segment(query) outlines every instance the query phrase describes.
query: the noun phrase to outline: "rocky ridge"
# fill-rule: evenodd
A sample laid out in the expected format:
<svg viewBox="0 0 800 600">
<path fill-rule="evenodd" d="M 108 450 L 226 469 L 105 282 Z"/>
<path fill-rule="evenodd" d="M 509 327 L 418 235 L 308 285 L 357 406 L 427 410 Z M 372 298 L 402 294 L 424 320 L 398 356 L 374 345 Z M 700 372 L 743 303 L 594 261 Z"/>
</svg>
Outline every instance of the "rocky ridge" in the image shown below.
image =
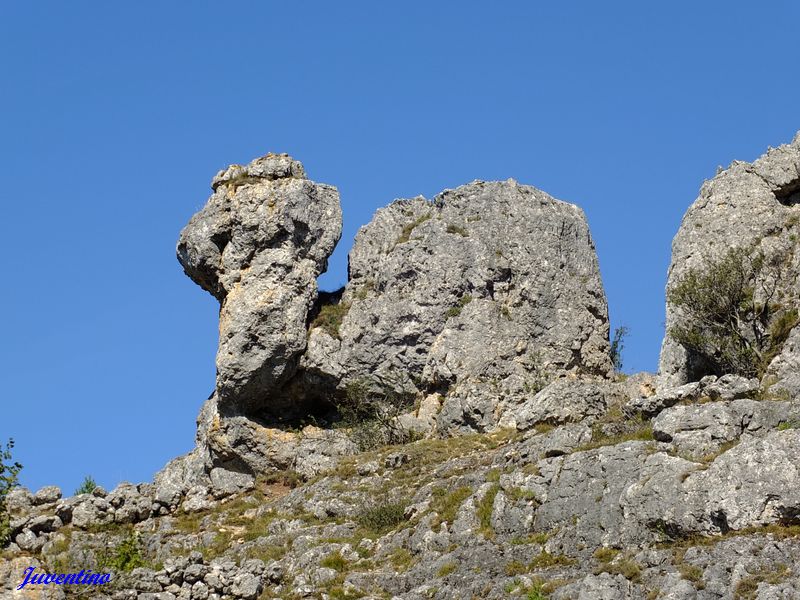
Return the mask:
<svg viewBox="0 0 800 600">
<path fill-rule="evenodd" d="M 214 180 L 211 200 L 180 235 L 179 258 L 190 276 L 221 301 L 217 389 L 200 412 L 197 449 L 171 463 L 149 483 L 63 498 L 59 489 L 13 490 L 7 498 L 13 540 L 0 559 L 0 598 L 61 598 L 81 591 L 53 585 L 15 592 L 22 570 L 32 565 L 50 572 L 70 572 L 90 565 L 115 572 L 112 584 L 87 596 L 118 599 L 436 598 L 781 599 L 800 598 L 800 405 L 794 385 L 797 327 L 762 378 L 707 373 L 666 339 L 660 375 L 615 376 L 609 367 L 607 309 L 588 227 L 580 210 L 516 182 L 474 182 L 429 200 L 400 200 L 383 209 L 360 231 L 350 257 L 350 281 L 336 294 L 317 294 L 315 281 L 341 232 L 341 217 L 335 189 L 308 181 L 301 164 L 285 155 L 272 155 L 222 171 Z M 737 162 L 705 185 L 674 242 L 670 282 L 691 258 L 714 254 L 733 230 L 769 251 L 795 256 L 792 219 L 799 180 L 798 136 L 791 145 L 772 150 L 753 165 Z M 340 403 L 365 382 L 391 396 L 413 400 L 389 420 L 415 435 L 365 451 L 352 434 L 359 424 L 339 421 Z M 798 283 L 792 267 L 786 280 L 787 298 Z M 668 322 L 679 322 L 681 315 L 668 305 Z"/>
</svg>

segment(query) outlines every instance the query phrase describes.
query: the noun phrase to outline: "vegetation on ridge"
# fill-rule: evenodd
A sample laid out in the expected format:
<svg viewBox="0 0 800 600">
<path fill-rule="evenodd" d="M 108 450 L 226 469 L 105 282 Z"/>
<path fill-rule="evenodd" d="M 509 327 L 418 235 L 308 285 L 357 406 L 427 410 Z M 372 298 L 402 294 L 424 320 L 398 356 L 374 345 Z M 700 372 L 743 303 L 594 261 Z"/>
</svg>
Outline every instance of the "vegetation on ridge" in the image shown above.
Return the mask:
<svg viewBox="0 0 800 600">
<path fill-rule="evenodd" d="M 800 320 L 797 310 L 789 306 L 785 294 L 785 259 L 781 257 L 767 257 L 763 252 L 753 249 L 733 248 L 717 260 L 710 260 L 700 267 L 687 271 L 668 292 L 668 301 L 682 311 L 686 319 L 669 329 L 668 334 L 680 344 L 701 357 L 711 371 L 718 375 L 733 373 L 748 377 L 762 376 L 770 362 L 780 351 L 791 330 Z"/>
<path fill-rule="evenodd" d="M 0 548 L 6 545 L 9 540 L 10 530 L 10 520 L 5 503 L 5 499 L 9 491 L 18 484 L 18 475 L 23 466 L 18 462 L 12 462 L 12 450 L 14 446 L 14 439 L 9 439 L 4 450 L 0 445 Z"/>
</svg>

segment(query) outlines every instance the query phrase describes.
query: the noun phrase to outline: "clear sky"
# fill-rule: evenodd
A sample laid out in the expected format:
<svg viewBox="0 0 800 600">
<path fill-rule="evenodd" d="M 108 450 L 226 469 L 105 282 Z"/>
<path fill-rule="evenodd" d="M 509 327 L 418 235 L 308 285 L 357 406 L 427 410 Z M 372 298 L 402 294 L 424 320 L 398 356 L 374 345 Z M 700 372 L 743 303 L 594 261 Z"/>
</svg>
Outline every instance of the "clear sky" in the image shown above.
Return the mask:
<svg viewBox="0 0 800 600">
<path fill-rule="evenodd" d="M 672 238 L 703 180 L 734 159 L 753 160 L 770 146 L 790 141 L 800 125 L 797 30 L 800 7 L 795 1 L 552 2 L 508 1 L 302 2 L 111 2 L 70 1 L 0 3 L 0 148 L 2 216 L 0 313 L 4 321 L 0 354 L 0 439 L 16 438 L 15 457 L 23 463 L 22 484 L 35 488 L 52 482 L 71 494 L 87 473 L 109 489 L 123 480 L 146 481 L 171 458 L 192 448 L 196 414 L 213 387 L 218 308 L 215 300 L 186 278 L 174 256 L 178 232 L 209 195 L 209 181 L 218 169 L 270 152 L 288 152 L 303 162 L 311 179 L 339 187 L 344 211 L 344 235 L 320 284 L 330 290 L 346 280 L 346 256 L 356 230 L 394 198 L 433 194 L 475 179 L 516 179 L 584 207 L 596 242 L 613 325 L 627 324 L 631 331 L 624 355 L 625 371 L 655 370 L 663 332 L 665 280 Z"/>
</svg>

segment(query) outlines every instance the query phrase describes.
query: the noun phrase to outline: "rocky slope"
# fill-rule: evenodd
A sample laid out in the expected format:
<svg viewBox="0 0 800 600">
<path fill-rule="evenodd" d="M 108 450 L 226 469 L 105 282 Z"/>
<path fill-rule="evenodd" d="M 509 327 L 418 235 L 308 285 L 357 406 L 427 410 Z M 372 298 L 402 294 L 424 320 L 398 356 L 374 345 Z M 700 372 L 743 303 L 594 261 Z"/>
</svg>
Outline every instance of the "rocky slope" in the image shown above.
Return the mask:
<svg viewBox="0 0 800 600">
<path fill-rule="evenodd" d="M 800 599 L 800 405 L 793 382 L 798 359 L 794 331 L 762 379 L 702 372 L 672 340 L 665 341 L 660 376 L 611 374 L 606 303 L 586 221 L 580 209 L 515 182 L 474 182 L 433 199 L 396 200 L 360 231 L 350 256 L 349 282 L 336 294 L 317 294 L 315 281 L 340 234 L 341 218 L 336 190 L 307 180 L 302 165 L 285 155 L 269 155 L 218 174 L 210 201 L 182 232 L 177 253 L 188 274 L 221 301 L 217 387 L 200 412 L 196 450 L 173 461 L 152 482 L 64 498 L 58 488 L 14 489 L 7 499 L 13 536 L 0 561 L 0 598 L 61 598 L 69 595 L 120 600 L 354 598 L 699 599 Z M 792 252 L 799 138 L 748 166 L 737 162 L 704 187 L 676 236 L 670 286 L 685 264 L 726 245 L 731 231 L 742 241 L 750 230 L 766 252 Z M 87 568 L 115 573 L 108 586 L 17 586 L 29 566 L 60 574 Z M 345 408 L 356 400 L 379 408 L 348 421 Z M 404 433 L 400 444 L 390 436 L 363 437 L 376 428 Z M 681 314 L 668 306 L 669 322 L 680 322 Z"/>
</svg>

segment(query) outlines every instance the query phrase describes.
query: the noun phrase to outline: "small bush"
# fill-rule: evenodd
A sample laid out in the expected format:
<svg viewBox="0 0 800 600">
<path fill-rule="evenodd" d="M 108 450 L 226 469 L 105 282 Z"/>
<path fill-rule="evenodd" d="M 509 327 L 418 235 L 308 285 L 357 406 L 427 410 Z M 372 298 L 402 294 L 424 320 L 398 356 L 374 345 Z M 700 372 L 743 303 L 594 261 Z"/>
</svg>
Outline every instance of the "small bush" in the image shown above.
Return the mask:
<svg viewBox="0 0 800 600">
<path fill-rule="evenodd" d="M 753 249 L 733 248 L 719 260 L 707 261 L 702 267 L 690 270 L 680 277 L 668 292 L 668 302 L 681 310 L 686 319 L 680 324 L 672 327 L 668 333 L 670 337 L 702 359 L 710 371 L 718 375 L 733 373 L 749 377 L 761 376 L 771 360 L 780 350 L 789 332 L 798 322 L 798 311 L 784 307 L 783 288 L 783 257 L 767 258 L 764 253 Z"/>
<path fill-rule="evenodd" d="M 625 339 L 629 332 L 628 326 L 620 326 L 615 329 L 612 341 L 610 347 L 610 354 L 615 372 L 620 373 L 623 367 L 622 353 L 624 346 Z"/>
<path fill-rule="evenodd" d="M 4 547 L 9 541 L 10 533 L 10 519 L 5 504 L 5 498 L 10 490 L 18 485 L 18 475 L 23 466 L 18 462 L 11 462 L 12 458 L 12 450 L 14 446 L 14 439 L 9 439 L 4 449 L 0 445 L 0 548 Z"/>
<path fill-rule="evenodd" d="M 81 484 L 75 491 L 75 495 L 86 494 L 90 494 L 97 488 L 97 484 L 93 478 L 88 474 L 84 479 L 84 480 Z"/>
<path fill-rule="evenodd" d="M 289 488 L 294 489 L 303 483 L 303 476 L 292 470 L 283 470 L 281 471 L 276 471 L 266 474 L 263 478 L 263 483 L 269 485 L 281 485 Z"/>
<path fill-rule="evenodd" d="M 599 561 L 603 563 L 611 562 L 620 552 L 620 551 L 616 549 L 603 547 L 604 548 L 600 548 L 594 552 L 594 557 Z"/>
<path fill-rule="evenodd" d="M 781 583 L 791 576 L 792 572 L 785 564 L 777 564 L 771 568 L 763 567 L 754 573 L 748 573 L 748 576 L 742 578 L 737 585 L 733 595 L 735 599 L 749 600 L 757 598 L 758 587 L 762 583 L 774 585 Z"/>
<path fill-rule="evenodd" d="M 398 245 L 409 241 L 411 234 L 415 228 L 423 223 L 428 220 L 432 218 L 432 213 L 426 213 L 403 227 L 401 234 L 396 241 L 394 245 Z"/>
<path fill-rule="evenodd" d="M 341 419 L 340 425 L 349 430 L 349 436 L 362 452 L 372 450 L 384 445 L 408 443 L 414 439 L 412 432 L 406 430 L 399 422 L 398 417 L 414 405 L 414 395 L 407 391 L 401 376 L 390 373 L 382 378 L 361 378 L 349 382 L 346 387 L 345 397 L 336 404 Z"/>
<path fill-rule="evenodd" d="M 321 559 L 320 566 L 326 568 L 330 568 L 340 572 L 348 571 L 348 563 L 339 552 L 332 552 Z"/>
<path fill-rule="evenodd" d="M 147 563 L 142 556 L 140 543 L 138 537 L 135 532 L 131 531 L 128 537 L 124 540 L 115 548 L 114 553 L 107 565 L 115 571 L 127 572 L 139 567 L 145 567 Z"/>
<path fill-rule="evenodd" d="M 604 434 L 600 425 L 593 426 L 592 431 L 592 439 L 591 441 L 576 448 L 575 452 L 591 450 L 601 447 L 615 445 L 630 441 L 654 441 L 652 426 L 649 422 L 643 421 L 636 429 L 615 435 L 608 435 Z"/>
<path fill-rule="evenodd" d="M 640 579 L 641 573 L 641 566 L 635 561 L 629 558 L 624 558 L 612 562 L 602 563 L 600 567 L 595 570 L 595 574 L 608 573 L 612 575 L 616 575 L 620 574 L 631 582 L 636 582 Z"/>
<path fill-rule="evenodd" d="M 449 224 L 446 229 L 447 233 L 459 235 L 463 237 L 468 237 L 467 231 L 462 227 L 453 224 Z"/>
<path fill-rule="evenodd" d="M 434 488 L 431 507 L 439 516 L 439 523 L 443 522 L 452 523 L 460 506 L 472 493 L 472 488 L 463 486 L 449 492 L 444 488 Z"/>
<path fill-rule="evenodd" d="M 373 533 L 385 533 L 393 529 L 406 521 L 405 512 L 406 504 L 398 502 L 399 503 L 383 503 L 367 509 L 358 516 L 357 521 L 359 525 Z"/>
<path fill-rule="evenodd" d="M 445 564 L 438 570 L 437 575 L 440 577 L 444 577 L 456 571 L 457 569 L 457 564 L 454 562 L 449 562 Z"/>
<path fill-rule="evenodd" d="M 525 600 L 547 600 L 548 596 L 542 583 L 534 582 L 533 587 L 526 592 Z"/>
<path fill-rule="evenodd" d="M 500 488 L 499 485 L 495 484 L 488 490 L 478 505 L 477 514 L 480 524 L 481 531 L 485 537 L 491 537 L 494 533 L 491 524 L 491 519 L 493 512 L 494 502 Z"/>
<path fill-rule="evenodd" d="M 340 339 L 340 327 L 350 308 L 350 304 L 345 302 L 339 302 L 335 304 L 326 304 L 321 307 L 317 315 L 310 325 L 310 330 L 316 327 L 320 327 L 333 337 Z"/>
<path fill-rule="evenodd" d="M 507 576 L 512 577 L 523 574 L 527 573 L 529 570 L 527 566 L 520 561 L 514 560 L 506 565 L 504 571 Z"/>
<path fill-rule="evenodd" d="M 445 315 L 447 319 L 456 317 L 460 315 L 464 307 L 471 302 L 474 298 L 468 294 L 461 297 L 458 301 L 455 306 L 451 307 L 446 311 Z"/>
<path fill-rule="evenodd" d="M 410 551 L 404 548 L 399 548 L 392 553 L 389 558 L 390 561 L 395 568 L 400 571 L 405 571 L 412 565 L 414 558 Z"/>
<path fill-rule="evenodd" d="M 573 565 L 576 561 L 562 554 L 553 555 L 543 550 L 540 554 L 533 558 L 530 564 L 533 569 L 554 567 L 555 566 L 566 566 Z"/>
<path fill-rule="evenodd" d="M 703 571 L 700 567 L 683 563 L 678 566 L 679 571 L 683 578 L 695 584 L 702 581 L 703 575 Z"/>
</svg>

